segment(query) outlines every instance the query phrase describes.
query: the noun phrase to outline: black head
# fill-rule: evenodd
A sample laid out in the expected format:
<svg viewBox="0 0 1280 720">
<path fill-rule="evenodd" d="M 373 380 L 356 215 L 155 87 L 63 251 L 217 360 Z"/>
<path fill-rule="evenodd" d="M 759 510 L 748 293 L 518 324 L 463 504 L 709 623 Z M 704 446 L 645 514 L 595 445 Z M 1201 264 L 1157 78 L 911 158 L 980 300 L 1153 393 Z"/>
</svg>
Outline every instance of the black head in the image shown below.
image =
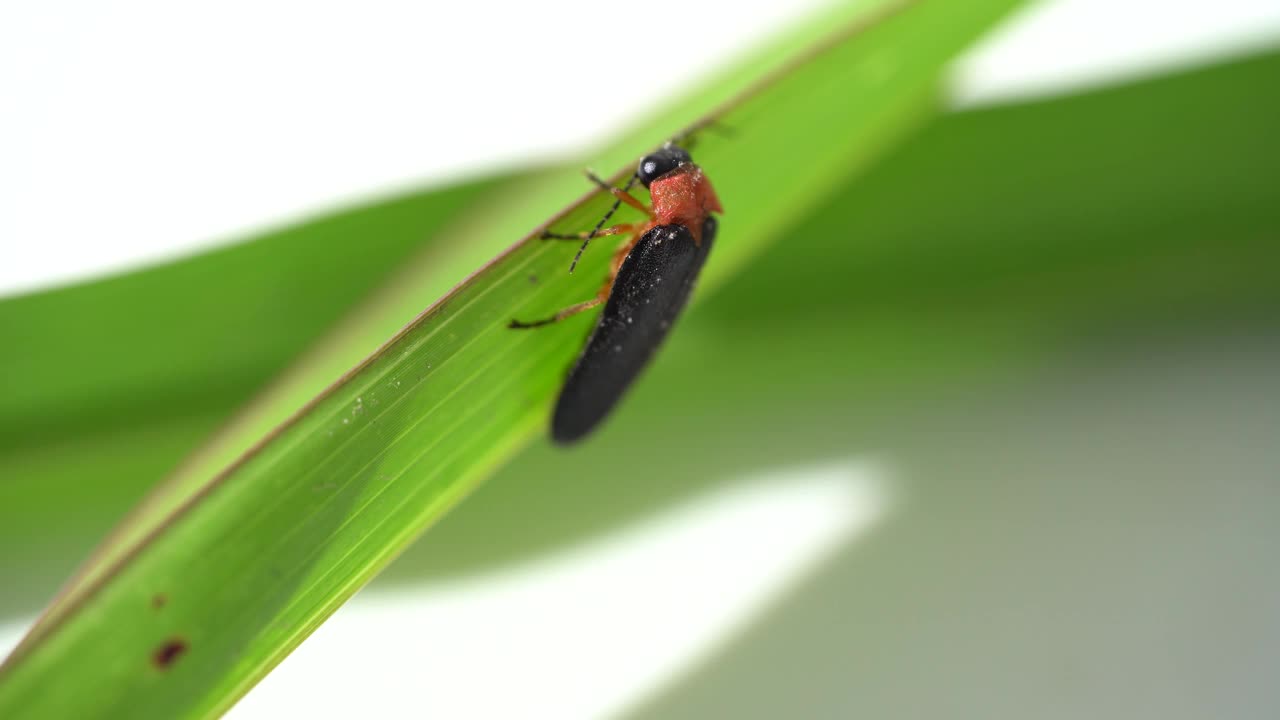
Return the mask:
<svg viewBox="0 0 1280 720">
<path fill-rule="evenodd" d="M 667 144 L 660 149 L 643 157 L 640 161 L 636 176 L 647 189 L 652 181 L 684 164 L 692 162 L 691 157 L 687 151 L 673 144 Z"/>
</svg>

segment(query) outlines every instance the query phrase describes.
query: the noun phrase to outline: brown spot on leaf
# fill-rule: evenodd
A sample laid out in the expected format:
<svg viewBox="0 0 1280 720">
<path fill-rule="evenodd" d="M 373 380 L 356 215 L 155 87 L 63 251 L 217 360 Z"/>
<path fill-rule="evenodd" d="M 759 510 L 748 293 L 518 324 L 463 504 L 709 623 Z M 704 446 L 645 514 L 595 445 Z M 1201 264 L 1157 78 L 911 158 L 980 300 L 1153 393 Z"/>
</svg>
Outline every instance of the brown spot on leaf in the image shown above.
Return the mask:
<svg viewBox="0 0 1280 720">
<path fill-rule="evenodd" d="M 189 648 L 188 642 L 180 637 L 174 637 L 167 640 L 154 651 L 152 658 L 153 664 L 161 670 L 168 670 Z"/>
<path fill-rule="evenodd" d="M 151 608 L 158 610 L 164 607 L 168 601 L 167 595 L 163 593 L 155 593 L 151 599 Z"/>
</svg>

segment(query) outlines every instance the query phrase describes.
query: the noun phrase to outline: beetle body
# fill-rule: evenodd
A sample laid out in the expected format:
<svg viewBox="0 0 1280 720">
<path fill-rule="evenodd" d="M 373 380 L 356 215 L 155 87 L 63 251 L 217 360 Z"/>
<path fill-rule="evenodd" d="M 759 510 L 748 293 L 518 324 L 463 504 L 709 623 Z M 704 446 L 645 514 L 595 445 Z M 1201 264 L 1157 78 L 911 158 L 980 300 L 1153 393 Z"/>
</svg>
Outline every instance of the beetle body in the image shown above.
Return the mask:
<svg viewBox="0 0 1280 720">
<path fill-rule="evenodd" d="M 602 304 L 606 305 L 566 379 L 552 415 L 552 439 L 560 444 L 572 444 L 589 434 L 606 417 L 648 363 L 686 305 L 715 238 L 718 223 L 711 213 L 722 213 L 721 203 L 702 169 L 694 164 L 686 151 L 670 143 L 641 159 L 637 172 L 625 188 L 613 188 L 593 176 L 589 176 L 616 197 L 613 208 L 591 232 L 568 235 L 544 233 L 546 239 L 583 239 L 580 255 L 594 236 L 623 235 L 625 239 L 616 250 L 607 278 L 597 297 L 570 307 L 545 320 L 530 323 L 511 321 L 510 328 L 529 328 L 548 325 Z M 623 202 L 647 214 L 647 222 L 603 226 Z M 652 208 L 630 195 L 629 190 L 638 181 L 650 191 Z"/>
<path fill-rule="evenodd" d="M 686 304 L 713 243 L 717 221 L 709 217 L 698 228 L 701 242 L 696 241 L 689 227 L 677 224 L 654 226 L 643 235 L 626 256 L 612 285 L 611 292 L 597 323 L 569 374 L 558 398 L 552 421 L 552 438 L 560 444 L 569 444 L 582 438 L 599 424 L 638 376 L 661 344 Z"/>
</svg>

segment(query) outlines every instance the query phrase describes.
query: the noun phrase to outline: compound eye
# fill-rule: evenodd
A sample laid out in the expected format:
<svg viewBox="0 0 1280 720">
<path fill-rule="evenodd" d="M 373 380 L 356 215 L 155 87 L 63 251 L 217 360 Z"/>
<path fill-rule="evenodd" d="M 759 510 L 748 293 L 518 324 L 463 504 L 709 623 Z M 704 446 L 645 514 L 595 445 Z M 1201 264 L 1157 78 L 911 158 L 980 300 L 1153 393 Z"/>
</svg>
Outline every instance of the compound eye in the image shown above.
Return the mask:
<svg viewBox="0 0 1280 720">
<path fill-rule="evenodd" d="M 662 153 L 656 153 L 643 157 L 636 172 L 643 185 L 648 188 L 652 181 L 674 169 L 678 165 L 673 159 Z"/>
<path fill-rule="evenodd" d="M 652 181 L 679 167 L 681 164 L 691 162 L 691 158 L 687 152 L 681 148 L 674 146 L 667 146 L 642 158 L 636 174 L 647 189 Z"/>
</svg>

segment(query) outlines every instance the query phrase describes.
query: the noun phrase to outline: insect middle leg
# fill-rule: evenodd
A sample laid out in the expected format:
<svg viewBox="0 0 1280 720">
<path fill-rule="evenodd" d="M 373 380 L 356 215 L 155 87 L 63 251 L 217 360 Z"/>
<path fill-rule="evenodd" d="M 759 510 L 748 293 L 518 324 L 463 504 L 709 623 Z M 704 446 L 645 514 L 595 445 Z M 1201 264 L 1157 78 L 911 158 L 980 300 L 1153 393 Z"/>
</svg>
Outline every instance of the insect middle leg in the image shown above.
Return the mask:
<svg viewBox="0 0 1280 720">
<path fill-rule="evenodd" d="M 585 231 L 577 233 L 557 233 L 546 231 L 541 235 L 541 239 L 582 241 L 590 238 L 631 233 L 635 231 L 637 225 L 632 223 L 625 223 L 601 229 L 593 233 L 589 231 Z"/>
<path fill-rule="evenodd" d="M 604 302 L 604 298 L 597 297 L 590 300 L 578 303 L 562 310 L 550 317 L 545 319 L 531 322 L 523 322 L 513 319 L 507 326 L 512 329 L 527 329 L 544 326 L 558 322 L 598 306 Z"/>
<path fill-rule="evenodd" d="M 524 322 L 514 319 L 509 322 L 508 327 L 512 329 L 526 329 L 540 327 L 556 323 L 590 309 L 597 307 L 607 301 L 611 293 L 614 282 L 623 261 L 639 239 L 639 233 L 633 233 L 630 238 L 623 242 L 615 253 L 611 263 L 608 277 L 595 298 L 570 306 L 545 319 L 529 322 Z M 579 239 L 575 237 L 570 239 Z"/>
</svg>

